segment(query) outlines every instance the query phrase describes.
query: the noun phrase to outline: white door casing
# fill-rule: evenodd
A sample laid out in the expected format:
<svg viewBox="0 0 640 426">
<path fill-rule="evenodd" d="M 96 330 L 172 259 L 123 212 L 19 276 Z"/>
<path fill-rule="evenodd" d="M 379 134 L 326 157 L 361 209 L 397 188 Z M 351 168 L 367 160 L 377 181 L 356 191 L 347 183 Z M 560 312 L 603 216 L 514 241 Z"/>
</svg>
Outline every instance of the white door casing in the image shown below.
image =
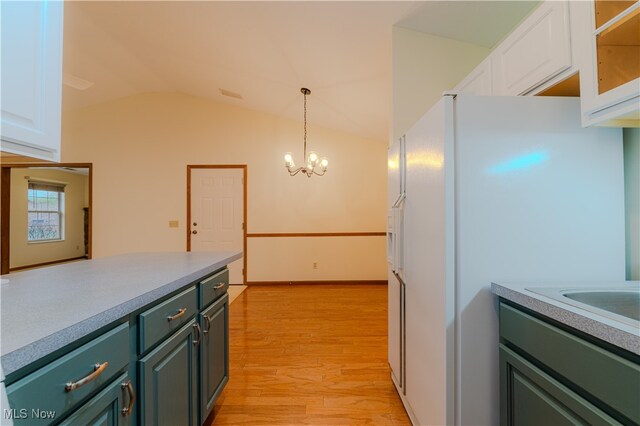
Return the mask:
<svg viewBox="0 0 640 426">
<path fill-rule="evenodd" d="M 190 168 L 190 227 L 191 233 L 189 234 L 191 251 L 243 251 L 244 243 L 244 168 Z M 230 273 L 230 284 L 244 284 L 243 270 L 244 259 L 240 258 L 228 265 Z"/>
</svg>

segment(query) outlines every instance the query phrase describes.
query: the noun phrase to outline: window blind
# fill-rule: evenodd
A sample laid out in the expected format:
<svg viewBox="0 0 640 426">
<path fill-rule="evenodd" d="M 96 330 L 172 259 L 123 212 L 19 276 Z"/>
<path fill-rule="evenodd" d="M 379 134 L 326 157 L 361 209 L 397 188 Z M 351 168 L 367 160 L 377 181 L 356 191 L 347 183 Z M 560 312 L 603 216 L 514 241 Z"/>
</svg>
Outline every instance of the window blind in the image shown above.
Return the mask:
<svg viewBox="0 0 640 426">
<path fill-rule="evenodd" d="M 55 192 L 60 192 L 58 193 L 64 192 L 65 184 L 45 183 L 46 182 L 28 181 L 28 190 L 37 190 Z"/>
</svg>

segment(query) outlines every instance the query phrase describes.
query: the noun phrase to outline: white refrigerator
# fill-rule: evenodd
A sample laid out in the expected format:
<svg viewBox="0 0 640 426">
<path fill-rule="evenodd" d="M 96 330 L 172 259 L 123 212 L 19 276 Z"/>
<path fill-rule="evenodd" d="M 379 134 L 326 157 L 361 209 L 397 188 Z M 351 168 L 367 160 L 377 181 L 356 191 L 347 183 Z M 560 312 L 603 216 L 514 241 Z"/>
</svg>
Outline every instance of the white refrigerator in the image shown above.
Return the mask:
<svg viewBox="0 0 640 426">
<path fill-rule="evenodd" d="M 389 355 L 392 377 L 414 425 L 499 425 L 498 319 L 496 298 L 490 292 L 491 281 L 527 282 L 625 280 L 624 200 L 622 130 L 611 128 L 581 128 L 579 99 L 572 98 L 514 97 L 478 97 L 470 95 L 446 95 L 421 118 L 389 152 Z"/>
</svg>

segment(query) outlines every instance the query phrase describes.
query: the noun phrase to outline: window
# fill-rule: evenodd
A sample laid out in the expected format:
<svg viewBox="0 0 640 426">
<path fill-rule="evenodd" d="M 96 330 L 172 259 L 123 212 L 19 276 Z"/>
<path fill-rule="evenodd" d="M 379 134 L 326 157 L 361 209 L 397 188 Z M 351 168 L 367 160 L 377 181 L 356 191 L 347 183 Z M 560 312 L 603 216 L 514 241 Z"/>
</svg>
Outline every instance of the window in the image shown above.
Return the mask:
<svg viewBox="0 0 640 426">
<path fill-rule="evenodd" d="M 27 233 L 28 241 L 46 241 L 59 240 L 63 239 L 63 231 L 64 193 L 64 186 L 50 183 L 44 183 L 29 181 L 28 186 L 28 224 Z"/>
</svg>

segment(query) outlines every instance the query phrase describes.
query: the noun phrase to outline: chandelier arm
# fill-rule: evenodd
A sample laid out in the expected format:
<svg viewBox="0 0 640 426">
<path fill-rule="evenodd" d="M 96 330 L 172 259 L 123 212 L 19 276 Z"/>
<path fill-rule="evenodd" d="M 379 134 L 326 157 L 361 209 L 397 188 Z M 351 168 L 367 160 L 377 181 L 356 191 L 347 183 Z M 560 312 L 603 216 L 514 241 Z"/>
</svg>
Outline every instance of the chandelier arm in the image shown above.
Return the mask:
<svg viewBox="0 0 640 426">
<path fill-rule="evenodd" d="M 303 170 L 302 166 L 301 168 L 300 166 L 299 168 L 293 171 L 293 173 L 289 168 L 288 170 L 289 174 L 291 175 L 289 176 L 294 176 L 298 174 L 299 172 Z"/>
</svg>

